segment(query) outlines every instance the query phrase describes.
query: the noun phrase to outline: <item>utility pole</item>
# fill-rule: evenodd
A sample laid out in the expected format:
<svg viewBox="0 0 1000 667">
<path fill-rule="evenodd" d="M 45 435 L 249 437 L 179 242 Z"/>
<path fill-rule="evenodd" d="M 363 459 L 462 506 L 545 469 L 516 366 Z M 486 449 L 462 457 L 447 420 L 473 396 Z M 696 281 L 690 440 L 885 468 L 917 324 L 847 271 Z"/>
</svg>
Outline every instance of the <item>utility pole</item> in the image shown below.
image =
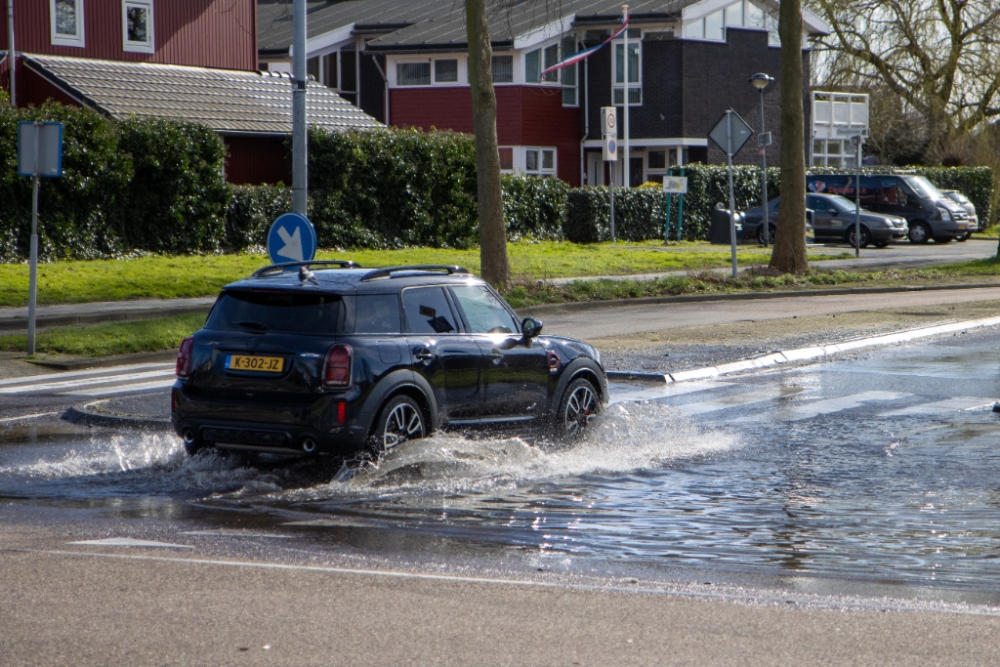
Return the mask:
<svg viewBox="0 0 1000 667">
<path fill-rule="evenodd" d="M 308 183 L 308 146 L 306 109 L 307 65 L 306 39 L 307 5 L 306 0 L 293 0 L 293 54 L 292 147 L 293 211 L 305 215 L 307 211 Z"/>
<path fill-rule="evenodd" d="M 623 49 L 624 55 L 624 127 L 623 125 L 624 136 L 623 187 L 627 190 L 630 186 L 630 147 L 629 114 L 629 80 L 630 64 L 628 36 L 628 30 L 627 26 L 629 17 L 628 12 L 628 4 L 622 5 L 623 11 L 623 21 L 627 27 L 623 33 L 624 39 Z"/>
<path fill-rule="evenodd" d="M 10 100 L 11 106 L 16 107 L 16 54 L 14 36 L 14 15 L 13 0 L 7 0 L 8 56 L 9 61 L 10 83 Z"/>
</svg>

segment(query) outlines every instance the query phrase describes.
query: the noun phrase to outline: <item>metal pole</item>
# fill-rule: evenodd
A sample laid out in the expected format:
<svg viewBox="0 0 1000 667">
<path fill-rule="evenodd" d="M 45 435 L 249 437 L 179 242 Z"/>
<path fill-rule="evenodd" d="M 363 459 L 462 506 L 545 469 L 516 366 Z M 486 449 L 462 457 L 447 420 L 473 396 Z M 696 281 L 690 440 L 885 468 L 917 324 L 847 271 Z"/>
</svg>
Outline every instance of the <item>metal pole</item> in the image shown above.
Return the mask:
<svg viewBox="0 0 1000 667">
<path fill-rule="evenodd" d="M 664 231 L 663 235 L 664 245 L 667 245 L 669 240 L 669 234 L 671 211 L 672 195 L 668 193 L 665 196 L 665 214 Z"/>
<path fill-rule="evenodd" d="M 308 176 L 306 98 L 307 74 L 306 32 L 307 8 L 306 0 L 294 0 L 293 5 L 293 97 L 292 101 L 293 149 L 293 211 L 305 215 L 307 210 Z"/>
<path fill-rule="evenodd" d="M 614 182 L 613 166 L 609 168 L 611 177 L 609 181 L 610 211 L 610 233 L 612 242 L 616 242 L 615 225 L 614 194 L 613 195 L 614 185 L 613 180 Z"/>
<path fill-rule="evenodd" d="M 769 243 L 769 217 L 768 202 L 767 179 L 766 145 L 761 147 L 762 169 L 762 191 L 763 213 L 763 234 L 764 246 L 767 247 Z M 764 116 L 764 98 L 763 100 L 764 89 L 760 88 L 760 95 L 761 127 L 761 136 L 763 136 L 765 131 Z"/>
<path fill-rule="evenodd" d="M 14 17 L 13 0 L 7 0 L 8 47 L 8 58 L 10 62 L 9 68 L 10 74 L 10 100 L 11 106 L 16 107 L 16 54 L 14 36 Z"/>
<path fill-rule="evenodd" d="M 857 162 L 856 167 L 856 207 L 855 230 L 855 241 L 856 257 L 860 257 L 860 201 L 860 186 L 862 142 L 861 137 L 856 136 L 857 145 L 856 158 Z"/>
<path fill-rule="evenodd" d="M 623 187 L 627 189 L 630 187 L 630 137 L 629 114 L 629 82 L 630 62 L 628 47 L 628 28 L 623 32 L 624 38 L 624 127 L 624 158 Z M 622 5 L 624 20 L 627 25 L 628 19 L 628 5 Z"/>
<path fill-rule="evenodd" d="M 35 356 L 35 332 L 36 318 L 37 284 L 38 241 L 37 226 L 39 190 L 39 178 L 38 167 L 40 159 L 39 152 L 40 136 L 42 124 L 40 121 L 35 121 L 35 131 L 33 151 L 34 156 L 33 167 L 32 226 L 30 241 L 29 294 L 27 356 Z"/>
<path fill-rule="evenodd" d="M 676 239 L 678 243 L 682 240 L 682 222 L 683 214 L 684 194 L 678 194 L 678 209 L 677 222 Z M 680 177 L 684 178 L 685 172 L 685 167 L 680 167 Z"/>
<path fill-rule="evenodd" d="M 738 269 L 737 264 L 737 252 L 735 218 L 735 200 L 734 193 L 732 153 L 733 140 L 732 109 L 726 110 L 727 118 L 727 147 L 729 186 L 730 231 L 731 242 L 732 276 L 734 280 L 737 278 Z"/>
</svg>

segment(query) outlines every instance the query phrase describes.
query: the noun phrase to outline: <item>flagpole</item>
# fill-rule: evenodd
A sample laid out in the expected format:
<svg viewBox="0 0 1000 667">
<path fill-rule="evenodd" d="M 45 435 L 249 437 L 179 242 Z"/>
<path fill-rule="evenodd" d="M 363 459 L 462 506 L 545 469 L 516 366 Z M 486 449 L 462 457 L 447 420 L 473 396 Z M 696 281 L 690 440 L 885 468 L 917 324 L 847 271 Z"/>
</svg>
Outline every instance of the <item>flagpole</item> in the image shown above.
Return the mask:
<svg viewBox="0 0 1000 667">
<path fill-rule="evenodd" d="M 630 62 L 628 46 L 628 4 L 622 5 L 623 11 L 623 23 L 626 27 L 623 34 L 624 36 L 624 93 L 623 97 L 624 107 L 624 158 L 623 187 L 627 190 L 630 186 L 630 136 L 629 113 L 629 82 Z"/>
</svg>

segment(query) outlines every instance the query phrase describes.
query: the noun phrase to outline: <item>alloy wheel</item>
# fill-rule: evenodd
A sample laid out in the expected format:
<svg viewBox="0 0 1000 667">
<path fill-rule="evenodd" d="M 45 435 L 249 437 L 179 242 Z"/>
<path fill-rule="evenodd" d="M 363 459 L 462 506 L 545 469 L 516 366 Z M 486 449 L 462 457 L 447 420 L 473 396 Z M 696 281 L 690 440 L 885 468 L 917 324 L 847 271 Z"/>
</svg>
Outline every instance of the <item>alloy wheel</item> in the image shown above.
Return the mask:
<svg viewBox="0 0 1000 667">
<path fill-rule="evenodd" d="M 589 423 L 597 413 L 600 405 L 596 393 L 588 383 L 583 383 L 573 389 L 567 400 L 563 417 L 564 425 L 564 432 L 568 435 L 576 434 Z"/>
<path fill-rule="evenodd" d="M 382 439 L 385 452 L 408 440 L 420 438 L 424 435 L 424 428 L 422 416 L 419 410 L 405 401 L 393 407 L 386 420 Z"/>
</svg>

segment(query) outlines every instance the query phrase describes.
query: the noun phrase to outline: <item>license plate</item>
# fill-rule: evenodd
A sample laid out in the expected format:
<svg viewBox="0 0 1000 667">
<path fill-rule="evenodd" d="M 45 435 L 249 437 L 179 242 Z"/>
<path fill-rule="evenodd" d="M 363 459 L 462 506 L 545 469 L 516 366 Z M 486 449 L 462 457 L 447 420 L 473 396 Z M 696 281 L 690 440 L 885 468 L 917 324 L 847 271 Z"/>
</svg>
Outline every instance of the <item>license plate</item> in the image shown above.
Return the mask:
<svg viewBox="0 0 1000 667">
<path fill-rule="evenodd" d="M 966 229 L 966 225 L 964 224 L 959 224 L 958 226 L 959 230 L 964 230 Z"/>
<path fill-rule="evenodd" d="M 227 355 L 225 365 L 225 369 L 232 370 L 266 372 L 279 373 L 283 371 L 283 365 L 284 359 L 281 357 L 241 355 Z"/>
</svg>

